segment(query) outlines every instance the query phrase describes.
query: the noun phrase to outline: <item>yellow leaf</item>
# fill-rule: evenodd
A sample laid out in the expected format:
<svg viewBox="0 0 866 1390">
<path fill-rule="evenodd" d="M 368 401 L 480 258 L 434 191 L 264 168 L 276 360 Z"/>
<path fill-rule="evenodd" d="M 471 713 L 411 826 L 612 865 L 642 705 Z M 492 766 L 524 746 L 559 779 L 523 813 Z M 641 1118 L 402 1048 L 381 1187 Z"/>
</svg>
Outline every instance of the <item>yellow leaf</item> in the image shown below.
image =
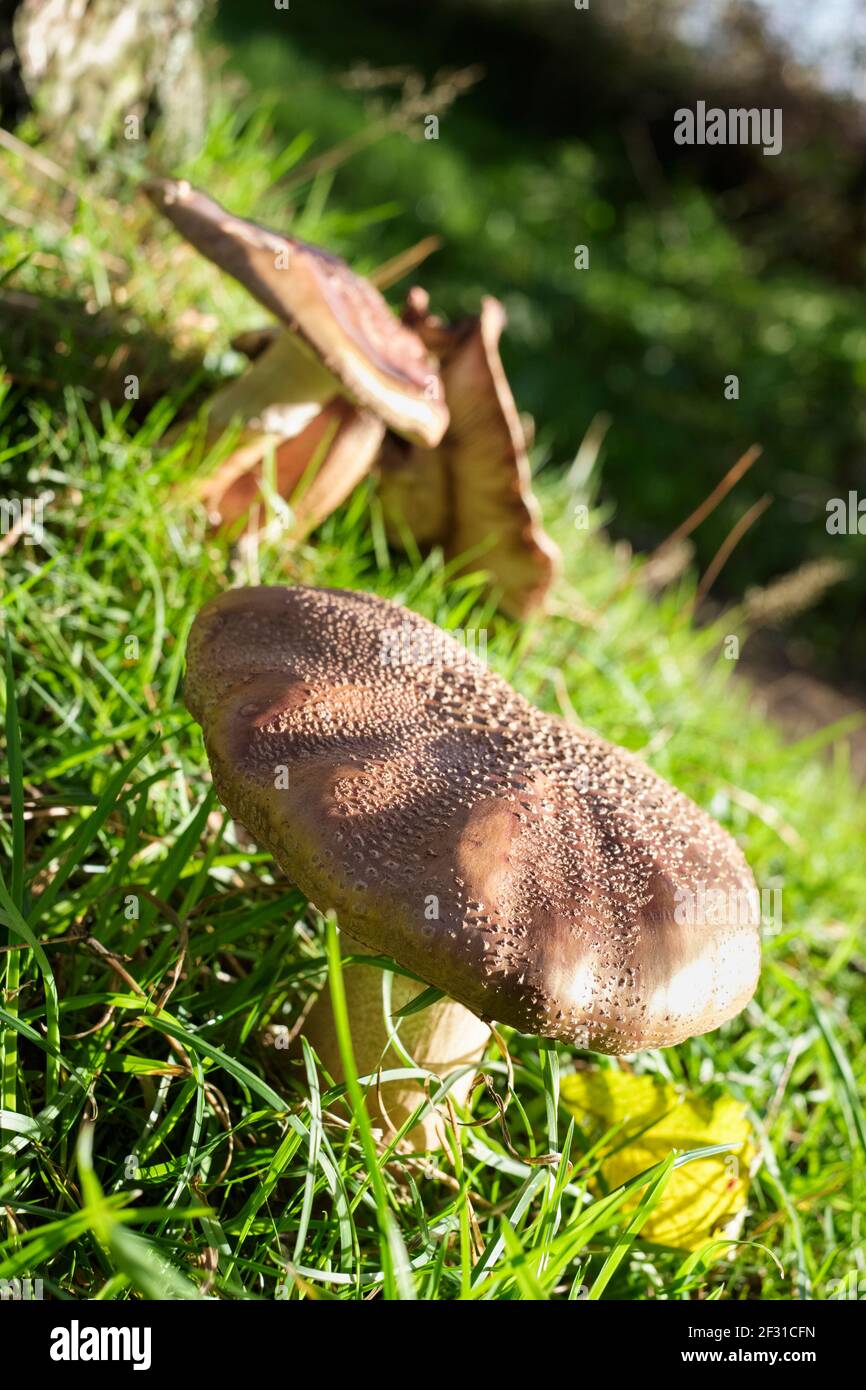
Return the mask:
<svg viewBox="0 0 866 1390">
<path fill-rule="evenodd" d="M 641 1229 L 642 1239 L 691 1251 L 722 1235 L 746 1204 L 751 1161 L 754 1155 L 753 1137 L 744 1105 L 729 1096 L 713 1101 L 685 1093 L 656 1077 L 611 1070 L 595 1070 L 562 1077 L 561 1088 L 562 1101 L 583 1127 L 602 1132 L 617 1124 L 622 1125 L 608 1145 L 600 1169 L 609 1191 L 668 1156 L 672 1149 L 678 1152 L 721 1143 L 735 1145 L 731 1152 L 693 1162 L 674 1171 L 659 1203 Z"/>
</svg>

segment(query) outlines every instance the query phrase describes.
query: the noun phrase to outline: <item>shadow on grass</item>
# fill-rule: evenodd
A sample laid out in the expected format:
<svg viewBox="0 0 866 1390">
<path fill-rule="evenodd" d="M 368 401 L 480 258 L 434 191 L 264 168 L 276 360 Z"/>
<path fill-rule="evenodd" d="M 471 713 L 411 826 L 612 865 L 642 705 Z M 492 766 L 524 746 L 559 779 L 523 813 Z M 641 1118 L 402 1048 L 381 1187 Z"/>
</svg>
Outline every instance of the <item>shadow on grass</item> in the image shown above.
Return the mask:
<svg viewBox="0 0 866 1390">
<path fill-rule="evenodd" d="M 176 400 L 184 416 L 193 412 L 219 378 L 207 369 L 199 351 L 183 349 L 113 306 L 92 307 L 78 299 L 40 296 L 8 288 L 0 294 L 0 372 L 12 386 L 18 408 L 34 397 L 53 405 L 69 387 L 79 393 L 89 410 L 104 402 L 116 409 L 128 404 L 132 419 L 143 420 L 155 405 L 166 397 Z M 13 414 L 26 427 L 28 412 L 19 408 Z"/>
</svg>

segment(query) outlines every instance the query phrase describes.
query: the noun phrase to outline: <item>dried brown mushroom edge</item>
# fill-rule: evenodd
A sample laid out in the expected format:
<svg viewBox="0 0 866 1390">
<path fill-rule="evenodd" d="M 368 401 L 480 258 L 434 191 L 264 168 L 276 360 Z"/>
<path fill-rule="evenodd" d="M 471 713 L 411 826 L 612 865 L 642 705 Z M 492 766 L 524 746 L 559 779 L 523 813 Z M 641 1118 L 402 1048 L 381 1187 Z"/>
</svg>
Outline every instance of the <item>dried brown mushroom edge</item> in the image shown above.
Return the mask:
<svg viewBox="0 0 866 1390">
<path fill-rule="evenodd" d="M 756 988 L 760 959 L 757 891 L 739 845 L 717 822 L 632 754 L 536 708 L 440 629 L 409 610 L 366 593 L 297 587 L 265 587 L 228 591 L 208 603 L 195 620 L 188 644 L 186 704 L 202 729 L 216 791 L 224 804 L 321 911 L 334 910 L 354 949 L 386 956 L 448 997 L 400 1022 L 399 1037 L 414 1060 L 437 1078 L 465 1069 L 449 1094 L 464 1105 L 487 1041 L 489 1021 L 601 1053 L 622 1054 L 671 1045 L 715 1028 L 742 1010 Z M 345 973 L 353 1043 L 362 1076 L 405 1064 L 390 1049 L 383 1016 L 381 969 L 353 964 Z M 396 1080 L 368 1091 L 368 1105 L 384 1127 L 401 1125 L 425 1097 L 417 1083 Z M 327 989 L 315 1004 L 304 1028 L 328 1073 L 342 1079 Z M 428 1148 L 441 1138 L 441 1117 L 431 1110 L 409 1136 L 414 1148 Z M 395 978 L 394 1010 L 421 992 L 415 980 Z"/>
</svg>

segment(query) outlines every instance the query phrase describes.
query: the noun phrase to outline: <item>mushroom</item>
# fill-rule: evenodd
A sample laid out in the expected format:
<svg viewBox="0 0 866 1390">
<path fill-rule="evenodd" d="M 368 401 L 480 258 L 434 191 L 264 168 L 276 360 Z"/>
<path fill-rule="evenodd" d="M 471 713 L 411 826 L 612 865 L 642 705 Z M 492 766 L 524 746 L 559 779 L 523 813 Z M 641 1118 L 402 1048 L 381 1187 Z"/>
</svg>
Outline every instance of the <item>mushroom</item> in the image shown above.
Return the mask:
<svg viewBox="0 0 866 1390">
<path fill-rule="evenodd" d="M 384 436 L 384 425 L 369 412 L 358 410 L 343 398 L 337 398 L 325 404 L 299 433 L 282 439 L 259 436 L 233 452 L 229 459 L 201 486 L 200 495 L 211 514 L 225 527 L 248 515 L 261 496 L 264 448 L 270 443 L 274 446 L 274 479 L 276 494 L 285 499 L 292 498 L 293 534 L 298 538 L 313 530 L 334 511 L 368 472 Z"/>
<path fill-rule="evenodd" d="M 403 318 L 439 360 L 451 424 L 437 446 L 410 445 L 391 434 L 387 436 L 379 458 L 380 486 L 389 539 L 398 544 L 406 527 L 419 545 L 442 545 L 448 558 L 472 552 L 472 562 L 484 566 L 501 595 L 501 608 L 514 617 L 524 617 L 541 605 L 556 571 L 558 550 L 542 528 L 538 506 L 532 492 L 527 438 L 499 356 L 499 340 L 506 321 L 505 309 L 496 298 L 484 297 L 479 316 L 447 326 L 427 313 L 427 293 L 416 286 L 408 295 Z"/>
<path fill-rule="evenodd" d="M 438 1075 L 466 1068 L 452 1094 L 460 1105 L 467 1098 L 491 1021 L 610 1055 L 670 1045 L 717 1027 L 744 1007 L 756 987 L 760 957 L 756 886 L 739 847 L 711 817 L 630 753 L 532 706 L 453 638 L 409 610 L 366 593 L 303 587 L 261 587 L 228 591 L 207 603 L 193 623 L 187 653 L 186 705 L 202 727 L 216 791 L 225 805 L 322 911 L 335 910 L 351 948 L 384 955 L 448 997 L 404 1019 L 399 1035 L 416 1062 Z M 381 969 L 353 964 L 347 972 L 353 1038 L 362 1075 L 399 1065 L 383 1023 Z M 342 1076 L 326 991 L 307 1020 L 307 1033 L 332 1076 Z M 417 1082 L 394 1080 L 381 1087 L 384 1111 L 396 1125 L 404 1122 L 423 1098 Z M 410 1137 L 419 1146 L 435 1142 L 434 1118 L 429 1115 Z M 401 978 L 394 1008 L 423 987 Z"/>
<path fill-rule="evenodd" d="M 311 465 L 321 486 L 297 510 L 298 530 L 308 530 L 321 519 L 323 497 L 331 509 L 347 496 L 375 459 L 386 425 L 398 435 L 430 448 L 439 442 L 449 419 L 440 380 L 420 337 L 393 314 L 379 292 L 335 256 L 305 242 L 275 233 L 233 215 L 185 181 L 154 179 L 142 185 L 148 197 L 194 247 L 243 284 L 285 327 L 273 336 L 259 329 L 239 341 L 250 349 L 251 367 L 214 394 L 207 411 L 209 439 L 214 439 L 237 420 L 243 428 L 237 448 L 204 488 L 205 501 L 223 522 L 237 517 L 239 501 L 254 498 L 268 448 L 275 449 L 278 486 L 287 497 Z M 335 450 L 314 452 L 330 431 Z M 238 480 L 249 471 L 253 487 Z"/>
</svg>

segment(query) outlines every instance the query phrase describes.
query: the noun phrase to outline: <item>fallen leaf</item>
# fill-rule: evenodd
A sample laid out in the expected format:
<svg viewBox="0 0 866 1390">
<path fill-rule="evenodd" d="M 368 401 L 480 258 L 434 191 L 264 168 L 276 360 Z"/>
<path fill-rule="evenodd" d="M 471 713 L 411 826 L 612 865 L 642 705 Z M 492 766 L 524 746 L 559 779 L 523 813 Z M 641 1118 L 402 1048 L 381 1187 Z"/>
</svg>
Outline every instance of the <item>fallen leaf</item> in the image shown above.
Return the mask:
<svg viewBox="0 0 866 1390">
<path fill-rule="evenodd" d="M 620 1124 L 601 1162 L 601 1173 L 609 1191 L 667 1157 L 673 1149 L 679 1153 L 714 1144 L 732 1144 L 732 1151 L 710 1158 L 696 1160 L 674 1171 L 660 1201 L 643 1226 L 641 1237 L 654 1243 L 692 1251 L 725 1233 L 746 1205 L 754 1142 L 745 1107 L 731 1096 L 711 1100 L 682 1091 L 659 1078 L 613 1070 L 595 1070 L 562 1077 L 561 1101 L 583 1126 L 602 1132 Z"/>
</svg>

